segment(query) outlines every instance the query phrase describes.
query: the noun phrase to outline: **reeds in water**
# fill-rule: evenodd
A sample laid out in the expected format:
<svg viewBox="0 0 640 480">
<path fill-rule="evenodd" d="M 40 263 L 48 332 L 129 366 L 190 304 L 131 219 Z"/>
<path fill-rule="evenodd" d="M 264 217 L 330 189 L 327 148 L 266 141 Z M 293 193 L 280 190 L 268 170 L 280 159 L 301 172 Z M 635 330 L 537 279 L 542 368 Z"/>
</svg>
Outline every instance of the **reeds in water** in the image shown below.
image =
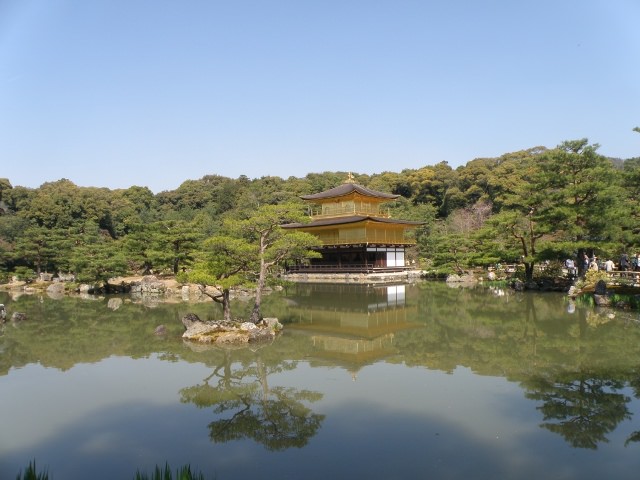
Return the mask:
<svg viewBox="0 0 640 480">
<path fill-rule="evenodd" d="M 163 469 L 156 465 L 155 469 L 151 477 L 144 473 L 137 471 L 134 480 L 205 480 L 204 476 L 201 472 L 197 473 L 193 473 L 191 470 L 190 465 L 186 465 L 176 470 L 176 476 L 173 477 L 171 469 L 167 463 Z"/>
<path fill-rule="evenodd" d="M 167 463 L 162 470 L 158 465 L 149 477 L 146 473 L 142 473 L 138 470 L 135 475 L 134 480 L 205 480 L 204 475 L 200 472 L 195 473 L 191 471 L 190 465 L 183 466 L 177 469 L 174 477 L 171 469 Z M 19 473 L 15 480 L 49 480 L 49 475 L 47 471 L 38 473 L 36 467 L 36 463 L 34 459 L 23 472 Z"/>
<path fill-rule="evenodd" d="M 40 473 L 37 472 L 35 459 L 31 462 L 30 462 L 24 473 L 20 472 L 16 478 L 16 480 L 49 480 L 48 472 L 45 470 L 44 472 Z"/>
</svg>

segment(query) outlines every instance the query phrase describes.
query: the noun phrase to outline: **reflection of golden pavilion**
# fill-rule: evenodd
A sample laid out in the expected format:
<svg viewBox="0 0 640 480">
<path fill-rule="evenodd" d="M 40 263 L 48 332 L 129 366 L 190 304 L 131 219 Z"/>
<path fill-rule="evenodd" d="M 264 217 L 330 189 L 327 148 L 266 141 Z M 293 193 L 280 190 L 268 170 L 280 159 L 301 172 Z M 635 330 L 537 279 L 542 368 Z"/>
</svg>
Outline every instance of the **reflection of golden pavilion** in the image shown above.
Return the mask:
<svg viewBox="0 0 640 480">
<path fill-rule="evenodd" d="M 415 323 L 411 323 L 408 319 L 415 309 L 406 305 L 406 292 L 405 285 L 370 286 L 333 284 L 298 284 L 293 306 L 289 309 L 292 323 L 286 329 L 311 335 L 313 345 L 320 356 L 335 359 L 347 360 L 361 364 L 385 357 L 394 353 L 393 344 L 395 333 L 401 330 L 418 327 Z"/>
</svg>

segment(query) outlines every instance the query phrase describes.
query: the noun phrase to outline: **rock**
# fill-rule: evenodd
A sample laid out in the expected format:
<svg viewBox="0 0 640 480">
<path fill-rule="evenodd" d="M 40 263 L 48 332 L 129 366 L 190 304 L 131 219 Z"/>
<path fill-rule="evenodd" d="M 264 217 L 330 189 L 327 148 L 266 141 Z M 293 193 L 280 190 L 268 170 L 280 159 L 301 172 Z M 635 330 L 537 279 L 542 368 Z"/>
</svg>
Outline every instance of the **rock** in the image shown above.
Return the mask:
<svg viewBox="0 0 640 480">
<path fill-rule="evenodd" d="M 79 293 L 85 293 L 83 294 L 90 293 L 93 289 L 90 285 L 86 284 L 81 284 L 79 287 Z"/>
<path fill-rule="evenodd" d="M 183 301 L 188 301 L 190 297 L 190 287 L 187 285 L 181 287 L 181 294 Z"/>
<path fill-rule="evenodd" d="M 266 341 L 270 341 L 275 337 L 275 333 L 268 330 L 269 329 L 261 328 L 249 332 L 249 337 L 248 342 L 251 343 Z"/>
<path fill-rule="evenodd" d="M 512 287 L 515 291 L 520 292 L 524 291 L 525 289 L 525 283 L 519 280 L 514 280 L 512 283 Z"/>
<path fill-rule="evenodd" d="M 182 317 L 182 322 L 186 330 L 187 329 L 188 329 L 196 323 L 202 323 L 202 322 L 196 314 L 190 313 L 188 313 Z"/>
<path fill-rule="evenodd" d="M 4 323 L 6 319 L 6 310 L 4 304 L 0 304 L 0 323 Z"/>
<path fill-rule="evenodd" d="M 266 319 L 257 324 L 250 322 L 244 322 L 240 324 L 232 324 L 223 321 L 217 322 L 202 322 L 193 314 L 188 314 L 183 317 L 183 323 L 187 328 L 183 335 L 184 339 L 201 343 L 230 345 L 232 344 L 239 345 L 268 340 L 272 340 L 283 327 L 275 318 Z"/>
<path fill-rule="evenodd" d="M 160 325 L 156 327 L 154 331 L 154 335 L 159 336 L 165 335 L 167 332 L 166 328 L 164 325 Z"/>
<path fill-rule="evenodd" d="M 452 284 L 465 286 L 469 286 L 477 283 L 478 279 L 474 275 L 469 273 L 470 274 L 464 274 L 460 275 L 454 274 L 447 276 L 445 282 L 451 286 Z"/>
<path fill-rule="evenodd" d="M 495 272 L 491 271 L 489 271 L 487 277 L 489 281 L 495 281 L 497 280 L 497 276 Z"/>
<path fill-rule="evenodd" d="M 607 293 L 607 286 L 605 281 L 603 280 L 599 280 L 596 284 L 595 286 L 594 293 L 598 295 L 606 295 Z"/>
<path fill-rule="evenodd" d="M 530 290 L 539 290 L 540 288 L 538 284 L 537 283 L 533 281 L 530 281 L 525 284 L 525 289 Z"/>
<path fill-rule="evenodd" d="M 606 295 L 596 294 L 594 292 L 594 300 L 597 306 L 609 306 L 611 302 L 610 298 Z"/>
<path fill-rule="evenodd" d="M 14 322 L 18 322 L 23 321 L 27 319 L 27 317 L 26 313 L 20 312 L 14 312 L 11 318 L 11 321 Z"/>
<path fill-rule="evenodd" d="M 213 339 L 212 343 L 221 344 L 235 345 L 242 344 L 248 344 L 251 340 L 251 336 L 246 333 L 241 332 L 237 331 L 229 331 L 220 333 Z"/>
<path fill-rule="evenodd" d="M 70 273 L 66 273 L 66 274 L 58 272 L 58 279 L 62 282 L 74 282 L 75 280 L 75 275 L 74 275 Z"/>
<path fill-rule="evenodd" d="M 49 297 L 53 299 L 59 299 L 64 297 L 65 293 L 65 284 L 58 282 L 57 283 L 53 283 L 47 287 L 46 292 Z"/>
<path fill-rule="evenodd" d="M 166 288 L 165 284 L 152 275 L 147 275 L 142 278 L 139 282 L 133 282 L 131 285 L 131 292 L 136 293 L 142 295 L 164 295 Z"/>
<path fill-rule="evenodd" d="M 270 329 L 275 332 L 279 331 L 283 329 L 283 325 L 281 324 L 277 318 L 263 318 L 262 323 Z"/>
<path fill-rule="evenodd" d="M 123 302 L 124 301 L 120 298 L 111 298 L 108 300 L 107 307 L 110 309 L 114 311 L 118 309 L 122 306 Z"/>
<path fill-rule="evenodd" d="M 222 344 L 224 341 L 224 334 L 231 334 L 238 335 L 238 329 L 225 329 L 218 324 L 201 322 L 198 321 L 189 326 L 183 335 L 183 338 L 204 343 L 216 343 L 219 339 Z M 248 336 L 245 334 L 239 334 L 243 336 L 237 339 L 243 343 L 248 342 Z"/>
</svg>

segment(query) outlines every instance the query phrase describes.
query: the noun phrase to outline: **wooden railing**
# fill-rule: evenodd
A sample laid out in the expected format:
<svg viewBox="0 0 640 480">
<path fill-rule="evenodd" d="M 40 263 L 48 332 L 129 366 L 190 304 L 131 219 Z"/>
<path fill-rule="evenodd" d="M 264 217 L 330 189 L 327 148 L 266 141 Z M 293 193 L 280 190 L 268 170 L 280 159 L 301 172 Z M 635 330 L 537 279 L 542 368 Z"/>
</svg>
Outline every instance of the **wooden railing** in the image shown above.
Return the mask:
<svg viewBox="0 0 640 480">
<path fill-rule="evenodd" d="M 361 205 L 335 206 L 328 208 L 326 207 L 323 209 L 319 207 L 310 208 L 310 216 L 314 219 L 318 219 L 356 215 L 362 215 L 386 218 L 390 218 L 390 214 L 389 211 L 383 212 L 376 206 L 371 206 L 365 204 Z"/>
<path fill-rule="evenodd" d="M 609 277 L 615 279 L 619 279 L 632 280 L 636 283 L 640 283 L 640 271 L 609 271 L 611 272 L 606 272 Z"/>
<path fill-rule="evenodd" d="M 332 265 L 328 264 L 308 265 L 293 265 L 286 268 L 287 273 L 373 273 L 396 272 L 400 272 L 410 270 L 411 267 L 404 266 L 386 267 L 376 266 L 372 264 L 350 264 Z"/>
</svg>

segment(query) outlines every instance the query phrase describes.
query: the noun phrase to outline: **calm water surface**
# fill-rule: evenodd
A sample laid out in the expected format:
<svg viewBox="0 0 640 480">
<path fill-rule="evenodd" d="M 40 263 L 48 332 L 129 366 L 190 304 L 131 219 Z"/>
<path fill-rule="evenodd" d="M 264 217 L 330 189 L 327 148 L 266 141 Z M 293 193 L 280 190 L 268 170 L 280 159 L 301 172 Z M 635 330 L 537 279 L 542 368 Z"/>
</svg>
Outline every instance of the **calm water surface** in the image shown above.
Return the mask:
<svg viewBox="0 0 640 480">
<path fill-rule="evenodd" d="M 174 468 L 186 464 L 220 480 L 267 478 L 288 479 L 534 479 L 566 479 L 637 478 L 640 467 L 640 329 L 638 313 L 581 308 L 559 294 L 521 294 L 489 288 L 455 289 L 436 282 L 379 287 L 316 285 L 298 285 L 266 297 L 264 315 L 278 317 L 285 325 L 284 333 L 271 344 L 262 347 L 226 350 L 183 343 L 180 316 L 192 311 L 206 319 L 220 316 L 212 304 L 151 304 L 125 301 L 117 310 L 108 308 L 108 299 L 50 298 L 34 295 L 13 298 L 0 292 L 0 303 L 28 315 L 27 322 L 0 326 L 0 478 L 14 478 L 34 457 L 39 466 L 48 468 L 51 479 L 132 479 L 137 469 L 148 472 L 167 461 Z M 153 336 L 155 327 L 167 325 L 167 336 Z M 251 305 L 239 302 L 234 313 L 239 315 Z"/>
</svg>

